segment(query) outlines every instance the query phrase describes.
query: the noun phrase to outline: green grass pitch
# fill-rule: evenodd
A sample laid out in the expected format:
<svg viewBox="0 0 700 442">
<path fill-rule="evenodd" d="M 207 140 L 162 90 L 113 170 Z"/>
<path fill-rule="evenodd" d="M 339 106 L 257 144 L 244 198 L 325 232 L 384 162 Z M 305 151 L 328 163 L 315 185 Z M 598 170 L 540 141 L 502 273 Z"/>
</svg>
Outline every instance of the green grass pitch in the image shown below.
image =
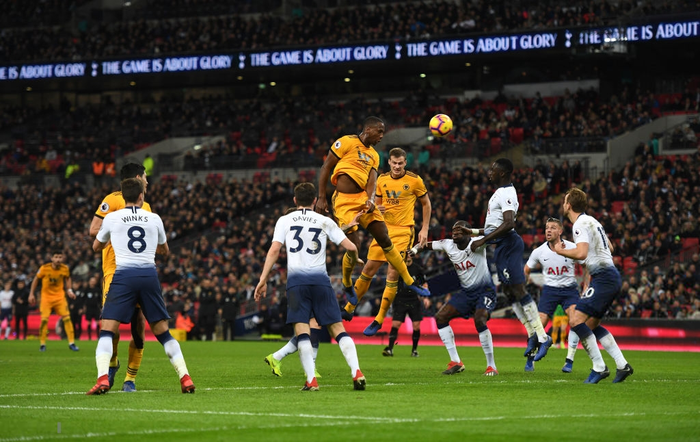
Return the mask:
<svg viewBox="0 0 700 442">
<path fill-rule="evenodd" d="M 280 342 L 186 342 L 181 345 L 197 390 L 195 395 L 181 395 L 177 377 L 158 342 L 148 342 L 137 382 L 138 393 L 120 393 L 118 388 L 103 396 L 84 396 L 95 381 L 94 342 L 80 342 L 81 352 L 70 352 L 65 341 L 49 341 L 47 353 L 39 353 L 37 341 L 1 341 L 0 346 L 0 441 L 65 440 L 187 441 L 224 440 L 268 442 L 281 441 L 506 441 L 550 441 L 573 440 L 600 441 L 700 441 L 700 353 L 624 352 L 636 372 L 623 384 L 611 384 L 612 376 L 597 385 L 583 385 L 592 365 L 583 350 L 579 349 L 572 375 L 560 372 L 567 351 L 553 348 L 532 374 L 523 372 L 522 349 L 495 348 L 499 377 L 484 377 L 485 359 L 480 347 L 459 347 L 466 371 L 452 376 L 441 375 L 449 359 L 443 346 L 419 347 L 420 358 L 410 358 L 410 347 L 397 345 L 393 359 L 381 356 L 381 345 L 358 345 L 360 363 L 367 380 L 367 391 L 353 391 L 350 372 L 337 345 L 321 344 L 317 363 L 320 392 L 301 392 L 304 376 L 296 353 L 282 362 L 283 377 L 274 377 L 262 358 L 282 346 Z M 120 344 L 122 363 L 115 387 L 120 387 L 125 373 L 127 343 Z M 613 374 L 615 363 L 604 353 Z"/>
</svg>

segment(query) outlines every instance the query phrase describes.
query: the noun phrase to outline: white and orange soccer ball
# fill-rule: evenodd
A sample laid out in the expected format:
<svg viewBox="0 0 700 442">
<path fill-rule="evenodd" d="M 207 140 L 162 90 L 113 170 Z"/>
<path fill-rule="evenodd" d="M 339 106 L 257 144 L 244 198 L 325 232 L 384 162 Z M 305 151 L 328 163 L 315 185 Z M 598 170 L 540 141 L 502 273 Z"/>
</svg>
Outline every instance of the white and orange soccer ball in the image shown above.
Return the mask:
<svg viewBox="0 0 700 442">
<path fill-rule="evenodd" d="M 443 137 L 449 134 L 453 127 L 453 123 L 450 117 L 444 114 L 437 114 L 430 119 L 429 128 L 432 134 L 436 137 Z"/>
</svg>

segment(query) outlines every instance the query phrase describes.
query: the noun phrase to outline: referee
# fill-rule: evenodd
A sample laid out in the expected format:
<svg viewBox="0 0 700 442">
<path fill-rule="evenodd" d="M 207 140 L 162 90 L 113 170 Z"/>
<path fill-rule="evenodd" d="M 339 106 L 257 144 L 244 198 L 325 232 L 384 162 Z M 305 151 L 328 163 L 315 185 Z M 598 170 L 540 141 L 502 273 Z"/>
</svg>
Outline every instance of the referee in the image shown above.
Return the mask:
<svg viewBox="0 0 700 442">
<path fill-rule="evenodd" d="M 396 297 L 392 305 L 393 310 L 392 321 L 392 326 L 389 337 L 389 345 L 383 350 L 382 355 L 392 357 L 393 355 L 393 348 L 396 343 L 399 328 L 403 323 L 407 315 L 411 319 L 412 325 L 412 348 L 411 357 L 418 357 L 417 347 L 420 337 L 420 324 L 423 318 L 423 302 L 416 293 L 408 289 L 403 281 L 400 280 Z M 410 275 L 416 280 L 416 284 L 422 286 L 426 283 L 424 270 L 420 264 L 408 255 L 406 259 L 406 264 Z"/>
</svg>

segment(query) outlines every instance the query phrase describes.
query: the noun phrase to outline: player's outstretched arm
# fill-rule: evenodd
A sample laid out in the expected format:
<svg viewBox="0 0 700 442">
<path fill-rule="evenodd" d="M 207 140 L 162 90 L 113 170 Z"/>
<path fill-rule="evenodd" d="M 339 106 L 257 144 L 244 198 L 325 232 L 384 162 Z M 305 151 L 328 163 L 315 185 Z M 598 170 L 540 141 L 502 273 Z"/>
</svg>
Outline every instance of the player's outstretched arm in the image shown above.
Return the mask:
<svg viewBox="0 0 700 442">
<path fill-rule="evenodd" d="M 425 245 L 417 244 L 412 248 L 408 251 L 410 256 L 415 256 L 423 250 L 433 250 L 432 242 L 427 242 Z"/>
<path fill-rule="evenodd" d="M 257 301 L 266 296 L 267 286 L 267 282 L 272 268 L 279 256 L 282 245 L 282 243 L 275 241 L 273 241 L 269 250 L 268 251 L 263 268 L 260 278 L 255 290 L 254 297 L 256 301 Z"/>
<path fill-rule="evenodd" d="M 351 228 L 356 226 L 359 225 L 359 220 L 362 215 L 366 213 L 366 212 L 367 211 L 363 210 L 359 212 L 358 212 L 351 221 L 347 224 L 340 226 L 341 230 L 345 233 L 347 233 Z"/>
</svg>

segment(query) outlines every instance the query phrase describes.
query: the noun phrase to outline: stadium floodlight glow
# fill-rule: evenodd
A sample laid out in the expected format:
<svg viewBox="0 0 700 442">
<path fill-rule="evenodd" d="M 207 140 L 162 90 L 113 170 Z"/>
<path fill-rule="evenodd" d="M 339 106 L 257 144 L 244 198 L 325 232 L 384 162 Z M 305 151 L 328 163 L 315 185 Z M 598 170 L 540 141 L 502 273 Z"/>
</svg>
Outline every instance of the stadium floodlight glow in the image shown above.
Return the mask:
<svg viewBox="0 0 700 442">
<path fill-rule="evenodd" d="M 351 69 L 349 70 L 348 71 L 349 74 L 354 74 L 354 70 Z"/>
<path fill-rule="evenodd" d="M 420 78 L 426 78 L 426 74 L 425 73 L 421 73 L 420 76 Z"/>
<path fill-rule="evenodd" d="M 201 144 L 197 144 L 193 146 L 193 149 L 196 151 L 200 150 L 202 147 L 202 145 Z"/>
<path fill-rule="evenodd" d="M 130 86 L 135 86 L 136 84 L 136 82 L 135 81 L 131 81 L 130 84 Z"/>
<path fill-rule="evenodd" d="M 237 76 L 237 80 L 243 80 L 243 76 L 239 76 L 241 75 Z"/>
<path fill-rule="evenodd" d="M 344 77 L 344 82 L 348 83 L 349 82 L 352 80 L 348 77 L 346 77 L 345 79 Z"/>
<path fill-rule="evenodd" d="M 31 92 L 32 90 L 32 88 L 31 87 L 27 87 L 26 90 L 27 92 Z"/>
<path fill-rule="evenodd" d="M 277 83 L 273 81 L 271 83 L 270 81 L 270 86 L 274 87 L 275 85 L 276 87 Z"/>
<path fill-rule="evenodd" d="M 258 85 L 259 89 L 265 89 L 266 87 L 267 86 L 263 83 L 261 83 Z"/>
<path fill-rule="evenodd" d="M 125 7 L 130 7 L 132 3 L 130 2 L 132 1 L 128 1 L 128 0 L 124 2 L 123 5 Z"/>
<path fill-rule="evenodd" d="M 471 63 L 468 62 L 466 63 L 465 64 L 466 67 L 471 67 Z"/>
</svg>

